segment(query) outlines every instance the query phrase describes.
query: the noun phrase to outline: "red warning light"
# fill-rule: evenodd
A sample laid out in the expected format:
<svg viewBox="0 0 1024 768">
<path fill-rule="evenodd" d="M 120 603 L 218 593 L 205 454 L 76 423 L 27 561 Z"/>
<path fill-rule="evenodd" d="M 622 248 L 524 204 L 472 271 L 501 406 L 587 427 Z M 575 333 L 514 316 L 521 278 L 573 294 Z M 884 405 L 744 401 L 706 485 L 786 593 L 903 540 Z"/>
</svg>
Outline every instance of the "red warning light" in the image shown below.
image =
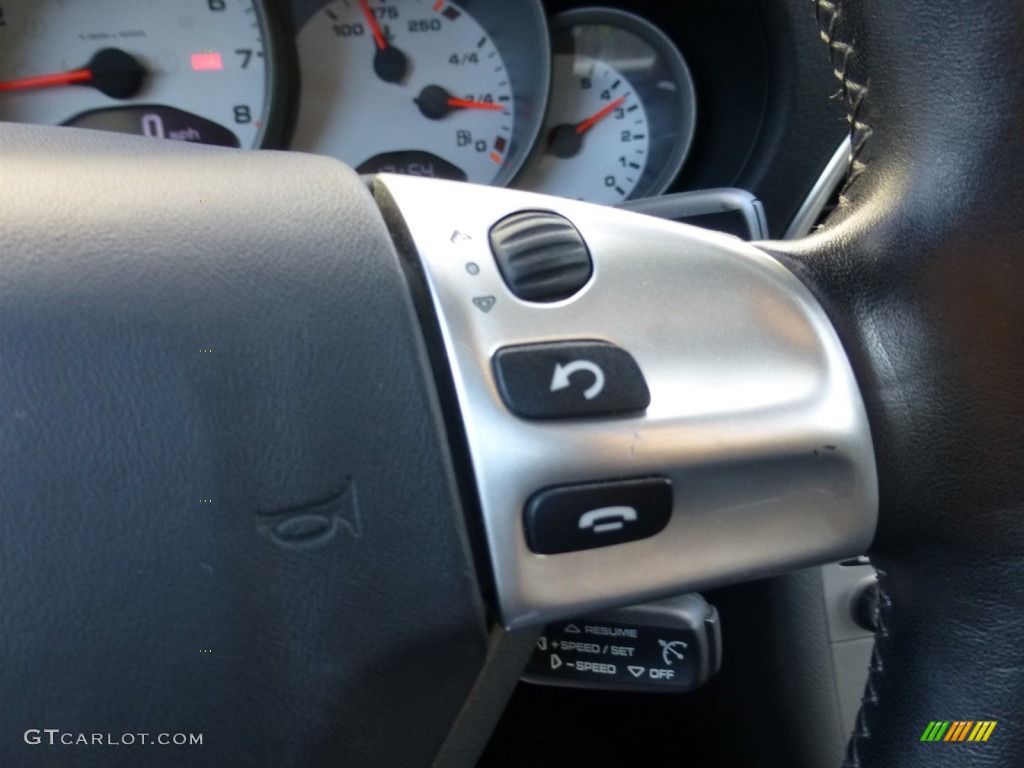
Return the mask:
<svg viewBox="0 0 1024 768">
<path fill-rule="evenodd" d="M 191 64 L 194 71 L 204 71 L 223 70 L 223 64 L 220 52 L 201 52 L 191 54 Z"/>
</svg>

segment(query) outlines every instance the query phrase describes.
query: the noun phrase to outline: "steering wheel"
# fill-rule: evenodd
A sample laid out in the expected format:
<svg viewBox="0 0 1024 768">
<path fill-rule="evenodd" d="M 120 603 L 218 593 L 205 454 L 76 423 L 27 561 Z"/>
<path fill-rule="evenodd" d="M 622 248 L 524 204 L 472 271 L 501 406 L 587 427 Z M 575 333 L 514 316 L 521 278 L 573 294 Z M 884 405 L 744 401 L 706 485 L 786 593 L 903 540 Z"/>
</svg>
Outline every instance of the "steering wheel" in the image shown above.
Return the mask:
<svg viewBox="0 0 1024 768">
<path fill-rule="evenodd" d="M 628 213 L 516 192 L 394 176 L 367 181 L 330 159 L 290 153 L 250 153 L 39 127 L 0 126 L 3 234 L 0 240 L 0 724 L 4 765 L 473 765 L 473 750 L 452 748 L 451 733 L 472 731 L 487 677 L 516 678 L 500 628 L 529 628 L 582 611 L 740 580 L 861 552 L 878 526 L 871 552 L 881 574 L 881 628 L 848 765 L 1005 765 L 1022 753 L 1020 607 L 1024 587 L 1020 434 L 1024 434 L 1020 198 L 1024 14 L 1004 1 L 816 2 L 850 114 L 855 162 L 839 208 L 823 230 L 801 242 L 749 244 Z M 554 492 L 619 510 L 640 483 L 671 489 L 671 519 L 564 515 L 547 528 L 537 523 Z M 944 750 L 919 738 L 931 720 L 998 720 L 993 739 Z"/>
<path fill-rule="evenodd" d="M 1024 21 L 1019 8 L 999 3 L 915 2 L 874 4 L 817 0 L 818 17 L 841 83 L 852 126 L 853 166 L 837 212 L 822 231 L 803 242 L 772 246 L 824 302 L 854 365 L 870 416 L 879 474 L 880 514 L 871 556 L 879 571 L 881 624 L 847 763 L 852 766 L 1002 765 L 1015 763 L 1024 751 L 1023 731 L 1012 719 L 1022 706 L 1021 592 L 1024 581 L 1021 514 L 1024 486 L 1019 469 L 1024 409 L 1016 392 L 1024 364 L 1018 329 L 1024 326 L 1024 303 L 1013 286 L 1019 280 L 1021 229 L 1015 210 L 1024 153 L 1013 126 L 1021 112 L 1022 51 L 1014 40 Z M 931 749 L 919 739 L 933 721 L 998 721 L 999 738 L 958 751 Z"/>
</svg>

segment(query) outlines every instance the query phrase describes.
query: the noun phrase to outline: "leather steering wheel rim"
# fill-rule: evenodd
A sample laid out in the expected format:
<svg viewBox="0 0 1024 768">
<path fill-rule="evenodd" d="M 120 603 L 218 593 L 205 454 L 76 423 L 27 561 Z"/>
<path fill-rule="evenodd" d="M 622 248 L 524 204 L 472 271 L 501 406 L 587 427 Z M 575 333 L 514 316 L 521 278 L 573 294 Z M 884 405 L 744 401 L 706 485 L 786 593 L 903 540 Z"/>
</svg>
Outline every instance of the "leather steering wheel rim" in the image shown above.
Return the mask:
<svg viewBox="0 0 1024 768">
<path fill-rule="evenodd" d="M 1024 146 L 1015 127 L 1024 113 L 1024 51 L 1019 44 L 1024 18 L 1018 5 L 999 2 L 816 0 L 817 13 L 849 113 L 852 139 L 852 168 L 838 208 L 819 232 L 799 243 L 766 245 L 804 279 L 826 307 L 850 356 L 864 396 L 876 446 L 880 499 L 879 523 L 871 554 L 881 585 L 880 623 L 869 678 L 845 766 L 1006 766 L 1024 754 L 1024 732 L 1016 721 L 1024 694 L 1021 597 L 1024 587 L 1024 477 L 1020 465 L 1024 419 L 1019 386 L 1024 376 L 1024 309 L 1020 179 L 1024 176 Z M 933 744 L 920 741 L 931 721 L 997 721 L 998 727 L 986 743 Z"/>
</svg>

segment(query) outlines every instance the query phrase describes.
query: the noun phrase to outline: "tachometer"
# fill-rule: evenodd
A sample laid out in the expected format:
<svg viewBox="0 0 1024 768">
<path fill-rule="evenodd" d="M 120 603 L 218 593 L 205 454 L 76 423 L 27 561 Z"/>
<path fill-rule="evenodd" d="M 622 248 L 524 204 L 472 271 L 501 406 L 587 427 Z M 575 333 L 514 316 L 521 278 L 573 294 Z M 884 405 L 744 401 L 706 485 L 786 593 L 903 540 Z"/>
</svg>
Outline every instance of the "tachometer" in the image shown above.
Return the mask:
<svg viewBox="0 0 1024 768">
<path fill-rule="evenodd" d="M 693 82 L 681 54 L 663 33 L 639 17 L 620 11 L 598 8 L 571 11 L 557 16 L 552 24 L 554 54 L 550 105 L 541 136 L 514 187 L 600 203 L 615 203 L 626 199 L 654 195 L 664 191 L 679 171 L 693 137 L 695 124 L 695 99 Z"/>
<path fill-rule="evenodd" d="M 543 13 L 537 1 L 510 3 L 498 0 L 458 4 L 447 0 L 333 0 L 305 22 L 297 38 L 303 89 L 293 148 L 336 156 L 364 172 L 393 172 L 494 184 L 506 183 L 521 165 L 539 129 L 548 83 L 547 36 Z"/>
<path fill-rule="evenodd" d="M 140 2 L 136 0 L 4 0 L 0 6 L 0 120 L 86 127 L 227 146 L 257 147 L 278 142 L 279 122 L 272 109 L 275 80 L 275 63 L 268 22 L 261 0 L 175 0 L 171 2 Z"/>
</svg>

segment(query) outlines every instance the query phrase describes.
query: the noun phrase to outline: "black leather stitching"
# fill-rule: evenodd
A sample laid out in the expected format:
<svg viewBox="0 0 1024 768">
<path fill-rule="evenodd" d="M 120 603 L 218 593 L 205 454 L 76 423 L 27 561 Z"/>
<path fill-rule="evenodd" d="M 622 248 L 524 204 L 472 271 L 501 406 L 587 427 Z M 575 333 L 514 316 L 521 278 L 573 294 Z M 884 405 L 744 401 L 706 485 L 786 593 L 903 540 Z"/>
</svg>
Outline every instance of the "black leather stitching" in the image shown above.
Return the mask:
<svg viewBox="0 0 1024 768">
<path fill-rule="evenodd" d="M 867 162 L 862 159 L 863 152 L 874 131 L 861 113 L 868 91 L 868 84 L 855 82 L 849 74 L 849 64 L 855 50 L 853 42 L 846 42 L 840 39 L 839 27 L 842 16 L 842 0 L 813 0 L 822 38 L 829 47 L 835 75 L 842 85 L 839 94 L 845 102 L 851 127 L 851 144 L 850 169 L 845 183 L 840 193 L 840 204 L 845 205 L 848 201 L 846 193 L 867 168 Z"/>
<path fill-rule="evenodd" d="M 840 205 L 847 204 L 846 193 L 863 173 L 868 164 L 861 157 L 872 135 L 872 128 L 862 116 L 862 110 L 868 91 L 867 85 L 853 80 L 849 73 L 849 64 L 854 52 L 854 43 L 840 40 L 837 32 L 842 12 L 841 0 L 815 0 L 815 8 L 822 38 L 829 47 L 835 75 L 841 84 L 840 95 L 846 103 L 851 130 L 851 163 L 845 184 L 840 193 Z M 842 768 L 861 768 L 859 753 L 859 742 L 871 738 L 865 708 L 869 704 L 877 707 L 878 697 L 875 679 L 883 673 L 884 668 L 878 641 L 888 635 L 885 616 L 892 604 L 884 585 L 885 571 L 879 571 L 880 601 L 879 627 L 865 690 L 853 733 L 849 742 L 847 755 Z"/>
<path fill-rule="evenodd" d="M 850 63 L 855 54 L 854 42 L 841 40 L 840 26 L 842 19 L 843 0 L 813 0 L 822 38 L 829 47 L 834 73 L 841 85 L 839 95 L 847 105 L 851 144 L 850 169 L 839 197 L 840 206 L 848 204 L 847 193 L 867 168 L 867 161 L 862 158 L 874 131 L 862 113 L 868 93 L 868 84 L 857 82 L 850 75 Z M 887 619 L 892 603 L 885 586 L 886 573 L 879 569 L 878 574 L 880 593 L 879 624 L 867 681 L 853 732 L 848 745 L 847 755 L 842 768 L 861 768 L 858 745 L 871 736 L 867 721 L 866 706 L 878 706 L 877 678 L 883 674 L 884 666 L 879 643 L 888 636 Z"/>
<path fill-rule="evenodd" d="M 866 684 L 854 730 L 849 743 L 847 756 L 843 763 L 843 768 L 861 768 L 858 750 L 859 741 L 869 739 L 871 735 L 867 722 L 866 706 L 870 705 L 877 708 L 879 702 L 876 681 L 884 672 L 884 665 L 880 645 L 889 635 L 888 620 L 893 604 L 886 587 L 887 572 L 881 569 L 877 569 L 880 598 L 878 610 L 878 627 Z"/>
</svg>

